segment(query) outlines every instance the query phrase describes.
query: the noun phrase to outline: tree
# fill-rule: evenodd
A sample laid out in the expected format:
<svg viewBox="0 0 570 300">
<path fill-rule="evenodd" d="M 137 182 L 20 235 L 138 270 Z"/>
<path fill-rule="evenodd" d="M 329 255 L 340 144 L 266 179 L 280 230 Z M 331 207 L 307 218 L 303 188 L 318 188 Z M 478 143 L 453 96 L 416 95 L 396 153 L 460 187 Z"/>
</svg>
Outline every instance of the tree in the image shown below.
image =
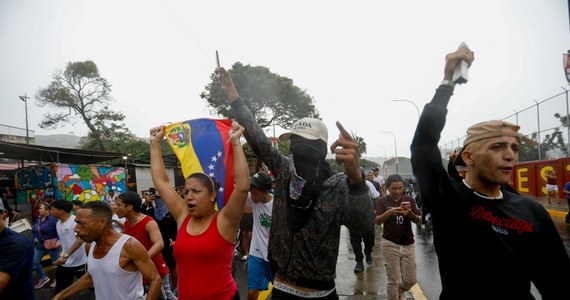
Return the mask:
<svg viewBox="0 0 570 300">
<path fill-rule="evenodd" d="M 108 142 L 118 141 L 132 135 L 123 123 L 125 117 L 122 113 L 111 110 L 109 106 L 113 100 L 110 94 L 111 86 L 106 79 L 102 78 L 95 63 L 90 61 L 82 62 L 69 62 L 64 71 L 56 70 L 52 76 L 52 81 L 47 88 L 40 89 L 36 96 L 37 102 L 40 107 L 48 106 L 54 109 L 51 113 L 46 113 L 39 126 L 46 129 L 56 129 L 60 124 L 71 123 L 76 119 L 83 121 L 89 130 L 88 137 L 82 145 L 83 149 L 91 149 L 104 151 L 108 150 Z"/>
<path fill-rule="evenodd" d="M 288 128 L 296 121 L 304 117 L 320 118 L 310 95 L 305 91 L 294 85 L 291 79 L 270 72 L 268 68 L 260 66 L 253 67 L 236 62 L 229 71 L 232 77 L 233 82 L 240 94 L 241 98 L 250 109 L 261 128 L 265 128 L 271 125 L 277 125 L 283 128 Z M 208 102 L 209 106 L 213 108 L 214 112 L 226 118 L 232 118 L 233 114 L 224 93 L 220 90 L 218 81 L 213 73 L 210 83 L 205 87 L 206 91 L 202 92 L 200 97 Z"/>
<path fill-rule="evenodd" d="M 548 159 L 549 155 L 557 157 L 568 156 L 568 146 L 564 139 L 564 133 L 556 126 L 551 134 L 547 134 L 541 139 L 540 148 L 540 157 L 543 159 Z M 520 162 L 538 160 L 538 136 L 537 132 L 534 132 L 527 137 L 523 137 L 522 141 L 520 145 L 518 158 Z M 562 127 L 568 127 L 569 125 L 570 116 L 562 116 L 558 113 L 554 113 L 554 117 L 559 119 Z"/>
<path fill-rule="evenodd" d="M 366 154 L 367 150 L 367 145 L 363 138 L 359 136 L 358 137 L 356 133 L 351 133 L 353 139 L 358 145 L 358 151 L 360 155 L 365 154 Z"/>
<path fill-rule="evenodd" d="M 522 162 L 529 161 L 538 160 L 538 150 L 537 145 L 538 145 L 536 132 L 529 137 L 523 136 L 520 143 L 519 148 L 518 157 L 518 161 Z"/>
</svg>

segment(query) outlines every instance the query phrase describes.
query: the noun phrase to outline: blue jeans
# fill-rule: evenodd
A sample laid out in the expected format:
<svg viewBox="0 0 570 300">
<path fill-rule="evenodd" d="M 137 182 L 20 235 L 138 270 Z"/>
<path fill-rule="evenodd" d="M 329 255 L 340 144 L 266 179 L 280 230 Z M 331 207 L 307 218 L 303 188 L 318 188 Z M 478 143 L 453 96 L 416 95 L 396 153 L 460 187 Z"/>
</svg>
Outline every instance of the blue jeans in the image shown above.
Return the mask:
<svg viewBox="0 0 570 300">
<path fill-rule="evenodd" d="M 38 279 L 42 279 L 46 277 L 46 275 L 41 264 L 41 258 L 47 253 L 49 254 L 52 265 L 53 265 L 55 261 L 59 258 L 61 249 L 59 248 L 54 249 L 50 250 L 45 249 L 42 242 L 37 242 L 39 243 L 35 243 L 34 249 L 34 253 L 33 270 L 37 273 Z"/>
</svg>

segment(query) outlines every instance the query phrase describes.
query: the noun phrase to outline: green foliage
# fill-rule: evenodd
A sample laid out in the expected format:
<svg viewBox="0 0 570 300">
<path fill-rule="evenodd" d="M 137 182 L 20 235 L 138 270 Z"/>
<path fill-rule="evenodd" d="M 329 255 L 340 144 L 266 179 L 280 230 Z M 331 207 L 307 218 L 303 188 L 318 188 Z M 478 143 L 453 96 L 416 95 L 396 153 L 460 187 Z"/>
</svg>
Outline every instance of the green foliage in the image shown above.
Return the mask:
<svg viewBox="0 0 570 300">
<path fill-rule="evenodd" d="M 358 145 L 358 151 L 360 155 L 365 154 L 366 154 L 367 150 L 367 145 L 363 138 L 361 137 L 356 135 L 356 133 L 351 133 L 353 139 Z"/>
<path fill-rule="evenodd" d="M 309 117 L 320 118 L 311 97 L 306 91 L 301 89 L 293 84 L 293 80 L 270 72 L 268 68 L 260 66 L 253 67 L 236 62 L 229 71 L 232 77 L 233 82 L 242 99 L 250 109 L 261 128 L 264 128 L 274 124 L 284 128 L 288 128 L 297 120 L 304 117 Z M 210 83 L 205 87 L 205 91 L 201 93 L 200 97 L 205 100 L 215 113 L 226 118 L 232 118 L 233 114 L 223 91 L 220 90 L 218 82 L 214 74 L 212 74 Z"/>
<path fill-rule="evenodd" d="M 564 133 L 556 126 L 553 133 L 542 136 L 540 146 L 540 157 L 544 160 L 547 156 L 547 152 L 553 150 L 559 150 L 564 156 L 569 156 L 567 143 L 564 140 Z M 538 144 L 538 134 L 535 132 L 524 138 L 520 144 L 518 158 L 519 162 L 538 160 L 539 157 L 538 152 L 539 149 Z M 558 112 L 553 116 L 561 121 L 561 128 L 568 127 L 570 116 L 561 116 Z"/>
<path fill-rule="evenodd" d="M 71 123 L 77 119 L 85 123 L 89 130 L 88 136 L 82 144 L 82 148 L 95 150 L 108 151 L 110 143 L 132 138 L 131 134 L 124 124 L 125 116 L 121 113 L 108 109 L 113 100 L 110 95 L 111 87 L 107 80 L 101 77 L 95 63 L 91 61 L 84 62 L 69 62 L 64 71 L 56 70 L 52 76 L 52 81 L 47 88 L 40 89 L 36 95 L 37 103 L 40 107 L 47 106 L 51 108 L 49 113 L 45 114 L 43 119 L 39 125 L 41 128 L 54 129 L 62 124 Z"/>
<path fill-rule="evenodd" d="M 248 162 L 248 166 L 252 166 L 254 161 L 257 161 L 258 159 L 256 155 L 249 144 L 250 143 L 247 143 L 243 145 L 243 147 L 244 153 Z M 290 153 L 290 145 L 289 141 L 278 141 L 278 148 L 279 152 L 285 155 L 289 155 Z"/>
</svg>

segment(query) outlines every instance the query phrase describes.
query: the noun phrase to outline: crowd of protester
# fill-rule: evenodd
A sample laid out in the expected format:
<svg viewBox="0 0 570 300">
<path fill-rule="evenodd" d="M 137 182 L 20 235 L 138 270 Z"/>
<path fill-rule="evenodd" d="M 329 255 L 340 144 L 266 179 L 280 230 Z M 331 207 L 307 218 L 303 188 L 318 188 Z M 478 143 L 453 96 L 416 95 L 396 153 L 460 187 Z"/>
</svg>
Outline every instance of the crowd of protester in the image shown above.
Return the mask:
<svg viewBox="0 0 570 300">
<path fill-rule="evenodd" d="M 422 224 L 422 214 L 429 212 L 433 221 L 434 241 L 443 288 L 440 299 L 531 298 L 530 283 L 534 283 L 544 299 L 558 299 L 569 274 L 549 272 L 553 263 L 564 269 L 570 268 L 570 260 L 552 221 L 543 207 L 507 188 L 520 141 L 519 126 L 501 121 L 482 122 L 469 127 L 463 148 L 446 170 L 441 163 L 437 142 L 445 124 L 446 108 L 455 86 L 451 79 L 456 66 L 462 61 L 472 64 L 474 57 L 471 49 L 464 47 L 447 55 L 442 82 L 421 115 L 412 145 L 412 164 L 418 182 L 393 174 L 384 179 L 377 168 L 365 171 L 359 167 L 358 144 L 338 121 L 339 134 L 328 149 L 328 128 L 320 119 L 300 118 L 279 140 L 290 141 L 291 156 L 282 155 L 272 144 L 239 94 L 228 71 L 222 68 L 214 70 L 221 78 L 220 83 L 236 120 L 228 133 L 233 153 L 234 189 L 222 209 L 217 210 L 215 198 L 220 187 L 217 179 L 199 171 L 187 176 L 182 190 L 171 186 L 162 157 L 161 143 L 165 136 L 165 126 L 150 128 L 151 174 L 154 186 L 139 194 L 128 191 L 117 195 L 111 189 L 105 201 L 76 202 L 33 199 L 34 214 L 33 239 L 31 243 L 7 227 L 14 217 L 10 209 L 0 204 L 0 299 L 34 299 L 33 289 L 54 288 L 54 299 L 64 299 L 90 287 L 98 299 L 241 299 L 232 272 L 237 233 L 242 232 L 243 261 L 248 263 L 248 299 L 254 299 L 272 283 L 271 299 L 339 299 L 335 283 L 341 225 L 348 227 L 356 259 L 355 273 L 364 272 L 364 260 L 371 266 L 376 224 L 382 226 L 381 247 L 386 268 L 388 300 L 405 299 L 407 291 L 417 283 L 415 245 L 411 223 Z M 240 139 L 242 134 L 265 169 L 251 176 Z M 325 158 L 329 149 L 344 170 L 335 174 Z M 55 278 L 48 278 L 41 260 L 46 254 L 55 269 Z M 454 165 L 466 166 L 465 177 L 458 177 Z M 554 190 L 555 175 L 549 175 L 550 190 Z"/>
</svg>

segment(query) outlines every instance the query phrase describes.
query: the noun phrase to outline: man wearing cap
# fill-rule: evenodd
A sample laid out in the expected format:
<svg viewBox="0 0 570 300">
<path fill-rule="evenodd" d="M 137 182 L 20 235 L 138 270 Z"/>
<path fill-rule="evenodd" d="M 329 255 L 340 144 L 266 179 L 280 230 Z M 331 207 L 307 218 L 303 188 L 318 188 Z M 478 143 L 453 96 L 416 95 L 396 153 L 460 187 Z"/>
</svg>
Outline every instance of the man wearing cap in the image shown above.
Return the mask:
<svg viewBox="0 0 570 300">
<path fill-rule="evenodd" d="M 252 239 L 250 245 L 247 271 L 248 275 L 248 299 L 254 300 L 258 298 L 259 292 L 268 289 L 269 282 L 272 282 L 274 277 L 274 271 L 268 259 L 268 248 L 269 234 L 271 226 L 273 203 L 273 196 L 270 192 L 272 188 L 272 180 L 267 173 L 261 171 L 250 177 L 250 192 L 245 204 L 252 208 L 253 218 L 253 230 Z"/>
<path fill-rule="evenodd" d="M 438 258 L 442 289 L 440 299 L 534 299 L 531 293 L 531 282 L 536 286 L 543 299 L 561 299 L 568 296 L 564 288 L 570 280 L 570 272 L 556 274 L 551 271 L 552 266 L 565 270 L 570 270 L 570 260 L 552 219 L 542 205 L 531 199 L 510 192 L 500 186 L 509 183 L 517 157 L 520 139 L 518 126 L 504 121 L 496 120 L 479 123 L 469 127 L 463 147 L 455 162 L 466 166 L 466 177 L 460 181 L 450 178 L 442 164 L 438 144 L 445 122 L 448 103 L 455 87 L 451 80 L 456 66 L 463 60 L 471 64 L 474 58 L 473 53 L 469 48 L 464 47 L 447 55 L 443 81 L 431 101 L 425 107 L 419 121 L 411 147 L 413 169 L 419 185 L 422 198 L 432 217 L 434 244 Z"/>
<path fill-rule="evenodd" d="M 274 147 L 255 120 L 233 85 L 229 72 L 219 67 L 216 72 L 222 74 L 223 81 L 221 88 L 225 91 L 237 121 L 245 128 L 244 135 L 252 149 L 275 176 L 275 185 L 273 211 L 269 242 L 269 261 L 277 268 L 271 296 L 273 300 L 306 298 L 321 299 L 339 299 L 335 287 L 336 269 L 341 225 L 345 225 L 349 230 L 361 233 L 368 231 L 373 225 L 373 208 L 368 189 L 358 163 L 358 146 L 347 131 L 337 122 L 341 135 L 331 146 L 331 150 L 336 156 L 336 163 L 344 165 L 344 173 L 333 173 L 326 161 L 328 134 L 327 128 L 322 121 L 312 118 L 302 118 L 291 127 L 291 131 L 280 136 L 280 140 L 291 140 L 291 157 L 284 156 Z"/>
</svg>

